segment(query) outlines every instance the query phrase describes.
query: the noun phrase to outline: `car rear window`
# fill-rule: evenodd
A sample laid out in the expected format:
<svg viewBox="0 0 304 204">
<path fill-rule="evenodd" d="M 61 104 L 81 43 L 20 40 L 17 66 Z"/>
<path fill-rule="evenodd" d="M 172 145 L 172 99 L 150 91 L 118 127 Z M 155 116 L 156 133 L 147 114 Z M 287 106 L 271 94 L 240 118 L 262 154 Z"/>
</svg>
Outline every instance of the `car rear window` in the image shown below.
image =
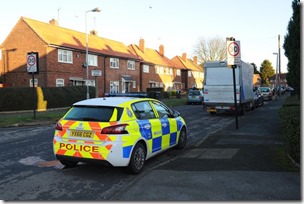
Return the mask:
<svg viewBox="0 0 304 204">
<path fill-rule="evenodd" d="M 85 106 L 75 106 L 71 108 L 71 109 L 68 113 L 64 118 L 64 119 L 68 120 L 87 121 L 94 121 L 103 122 L 116 121 L 120 120 L 123 110 L 123 108 L 115 107 L 105 107 Z"/>
<path fill-rule="evenodd" d="M 258 89 L 262 92 L 270 92 L 270 88 L 265 87 L 261 87 Z"/>
<path fill-rule="evenodd" d="M 188 95 L 201 95 L 200 91 L 190 91 Z"/>
</svg>

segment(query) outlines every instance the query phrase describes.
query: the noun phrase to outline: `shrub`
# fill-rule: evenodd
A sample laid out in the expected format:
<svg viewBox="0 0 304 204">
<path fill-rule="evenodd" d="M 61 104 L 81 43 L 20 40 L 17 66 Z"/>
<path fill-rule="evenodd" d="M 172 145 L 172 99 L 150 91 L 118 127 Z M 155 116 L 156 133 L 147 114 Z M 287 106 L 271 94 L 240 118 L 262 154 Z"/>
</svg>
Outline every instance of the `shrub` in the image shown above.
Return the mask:
<svg viewBox="0 0 304 204">
<path fill-rule="evenodd" d="M 299 163 L 300 161 L 300 108 L 300 103 L 292 97 L 291 97 L 286 100 L 285 104 L 281 107 L 280 112 L 280 116 L 282 127 L 283 139 L 285 144 L 286 150 L 289 155 L 295 162 Z M 296 97 L 298 96 L 293 96 Z"/>
<path fill-rule="evenodd" d="M 24 88 L 0 88 L 0 111 L 11 111 L 30 110 L 37 109 L 38 98 L 37 96 L 36 87 L 34 93 L 32 87 L 28 87 Z M 43 97 L 43 101 L 46 101 L 47 109 L 51 108 L 68 107 L 74 103 L 78 101 L 86 99 L 86 86 L 74 86 L 70 87 L 42 87 Z M 90 98 L 95 96 L 95 88 L 90 86 L 89 92 Z"/>
</svg>

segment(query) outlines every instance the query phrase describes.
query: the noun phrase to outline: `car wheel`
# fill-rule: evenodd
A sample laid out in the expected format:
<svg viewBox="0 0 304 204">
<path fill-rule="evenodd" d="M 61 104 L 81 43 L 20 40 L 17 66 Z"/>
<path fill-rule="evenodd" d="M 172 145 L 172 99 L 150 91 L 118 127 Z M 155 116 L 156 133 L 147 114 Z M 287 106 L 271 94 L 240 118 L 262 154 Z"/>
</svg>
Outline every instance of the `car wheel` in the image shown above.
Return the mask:
<svg viewBox="0 0 304 204">
<path fill-rule="evenodd" d="M 127 168 L 128 172 L 132 173 L 133 174 L 137 174 L 141 172 L 144 166 L 146 157 L 146 153 L 144 145 L 141 143 L 137 143 L 134 148 L 131 157 L 130 162 Z"/>
<path fill-rule="evenodd" d="M 59 160 L 61 164 L 65 165 L 67 167 L 73 167 L 77 166 L 78 162 L 74 161 L 64 160 Z"/>
<path fill-rule="evenodd" d="M 177 146 L 176 145 L 177 149 L 182 149 L 186 146 L 187 142 L 187 133 L 185 128 L 183 128 L 180 132 L 180 134 Z"/>
</svg>

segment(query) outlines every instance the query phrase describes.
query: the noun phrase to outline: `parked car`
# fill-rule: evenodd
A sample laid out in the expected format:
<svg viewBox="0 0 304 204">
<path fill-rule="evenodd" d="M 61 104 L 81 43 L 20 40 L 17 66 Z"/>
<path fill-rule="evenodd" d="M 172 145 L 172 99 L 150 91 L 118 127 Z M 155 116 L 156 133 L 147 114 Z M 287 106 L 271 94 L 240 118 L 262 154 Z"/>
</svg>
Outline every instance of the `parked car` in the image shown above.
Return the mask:
<svg viewBox="0 0 304 204">
<path fill-rule="evenodd" d="M 262 94 L 264 98 L 264 100 L 272 100 L 273 94 L 272 89 L 271 91 L 270 87 L 259 87 L 258 89 Z"/>
<path fill-rule="evenodd" d="M 203 100 L 203 91 L 195 89 L 195 90 L 190 89 L 187 95 L 187 104 L 202 104 Z"/>
<path fill-rule="evenodd" d="M 255 106 L 256 108 L 260 106 L 264 105 L 264 98 L 260 91 L 257 89 L 255 89 L 254 92 L 254 98 Z"/>
<path fill-rule="evenodd" d="M 92 162 L 106 163 L 118 167 L 124 167 L 132 173 L 138 173 L 142 171 L 146 160 L 168 149 L 175 147 L 179 149 L 186 147 L 187 137 L 187 129 L 185 120 L 181 117 L 179 112 L 172 110 L 160 101 L 150 98 L 110 97 L 104 97 L 85 100 L 75 103 L 67 113 L 57 122 L 54 135 L 53 144 L 53 149 L 55 157 L 65 166 L 76 166 L 79 162 L 83 162 L 87 163 Z"/>
</svg>

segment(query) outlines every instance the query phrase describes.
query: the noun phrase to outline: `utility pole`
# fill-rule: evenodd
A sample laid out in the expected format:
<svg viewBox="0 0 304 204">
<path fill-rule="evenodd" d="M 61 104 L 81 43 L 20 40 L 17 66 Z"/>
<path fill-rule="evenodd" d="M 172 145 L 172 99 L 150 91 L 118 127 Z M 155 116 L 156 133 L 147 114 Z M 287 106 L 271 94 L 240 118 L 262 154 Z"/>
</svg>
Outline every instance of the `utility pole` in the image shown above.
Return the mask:
<svg viewBox="0 0 304 204">
<path fill-rule="evenodd" d="M 280 35 L 278 35 L 278 61 L 279 75 L 278 79 L 279 83 L 278 82 L 279 86 L 278 89 L 279 87 L 278 93 L 280 97 L 281 95 L 281 90 L 280 92 L 281 86 L 281 56 L 280 52 L 281 54 L 280 49 Z"/>
</svg>

